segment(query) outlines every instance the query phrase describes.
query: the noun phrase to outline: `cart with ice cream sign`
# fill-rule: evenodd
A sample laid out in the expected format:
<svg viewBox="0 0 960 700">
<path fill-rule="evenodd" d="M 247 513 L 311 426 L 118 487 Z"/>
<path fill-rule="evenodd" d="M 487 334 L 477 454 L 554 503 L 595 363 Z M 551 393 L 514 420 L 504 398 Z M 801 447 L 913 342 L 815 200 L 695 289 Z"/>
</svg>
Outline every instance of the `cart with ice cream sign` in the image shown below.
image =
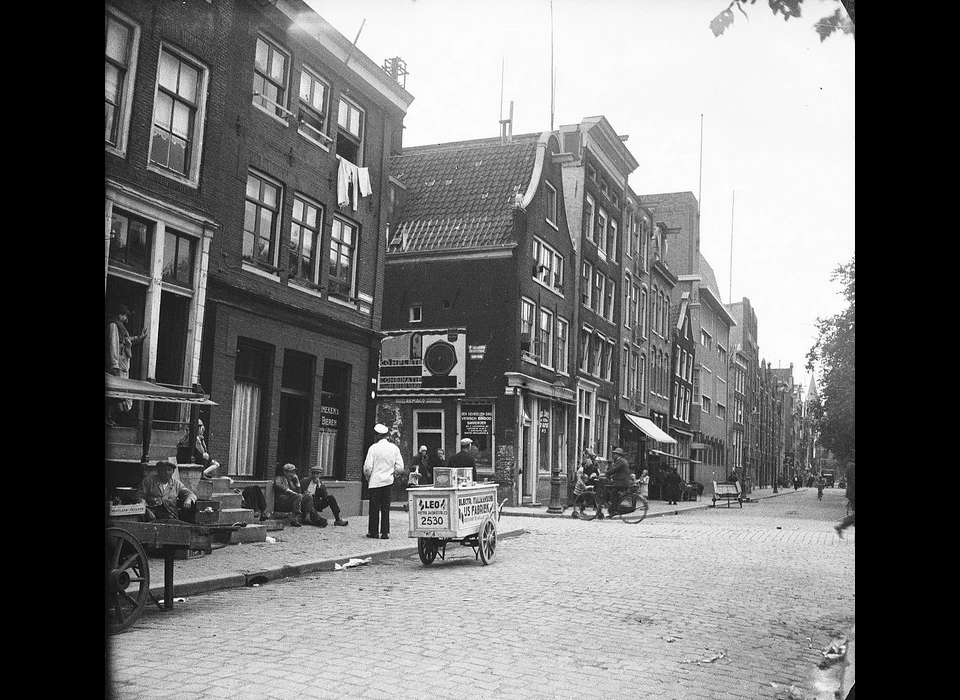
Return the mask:
<svg viewBox="0 0 960 700">
<path fill-rule="evenodd" d="M 497 499 L 497 485 L 484 483 L 476 484 L 471 480 L 471 469 L 446 468 L 438 467 L 434 469 L 434 485 L 408 489 L 409 537 L 418 539 L 418 552 L 423 565 L 431 565 L 438 556 L 445 560 L 447 543 L 458 540 L 462 545 L 472 547 L 476 557 L 485 565 L 490 564 L 495 556 L 497 543 L 497 525 L 500 515 Z"/>
</svg>

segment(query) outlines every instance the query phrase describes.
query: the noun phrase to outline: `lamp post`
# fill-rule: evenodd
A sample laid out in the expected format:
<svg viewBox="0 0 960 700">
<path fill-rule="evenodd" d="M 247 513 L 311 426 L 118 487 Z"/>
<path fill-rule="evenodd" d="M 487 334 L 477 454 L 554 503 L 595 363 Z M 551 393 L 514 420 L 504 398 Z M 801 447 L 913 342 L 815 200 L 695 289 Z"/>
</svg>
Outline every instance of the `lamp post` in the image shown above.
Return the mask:
<svg viewBox="0 0 960 700">
<path fill-rule="evenodd" d="M 563 510 L 560 493 L 562 481 L 560 475 L 560 446 L 557 441 L 557 453 L 553 457 L 551 473 L 551 489 L 550 502 L 548 506 L 547 512 L 553 514 L 562 514 Z M 552 385 L 552 392 L 555 402 L 559 400 L 562 396 L 565 388 L 562 382 L 558 379 Z M 553 425 L 554 435 L 556 435 L 557 426 Z"/>
</svg>

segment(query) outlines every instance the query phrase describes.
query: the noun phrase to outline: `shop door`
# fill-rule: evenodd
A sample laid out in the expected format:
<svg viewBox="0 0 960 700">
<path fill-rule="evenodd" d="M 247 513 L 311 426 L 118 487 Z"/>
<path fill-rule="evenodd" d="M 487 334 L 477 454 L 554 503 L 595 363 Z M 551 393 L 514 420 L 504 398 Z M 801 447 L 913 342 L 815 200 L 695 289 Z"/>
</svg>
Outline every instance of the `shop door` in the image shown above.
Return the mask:
<svg viewBox="0 0 960 700">
<path fill-rule="evenodd" d="M 296 394 L 281 392 L 278 438 L 278 461 L 281 465 L 291 463 L 297 466 L 299 475 L 303 476 L 308 473 L 309 466 L 306 462 L 307 413 L 308 403 L 305 397 Z"/>
</svg>

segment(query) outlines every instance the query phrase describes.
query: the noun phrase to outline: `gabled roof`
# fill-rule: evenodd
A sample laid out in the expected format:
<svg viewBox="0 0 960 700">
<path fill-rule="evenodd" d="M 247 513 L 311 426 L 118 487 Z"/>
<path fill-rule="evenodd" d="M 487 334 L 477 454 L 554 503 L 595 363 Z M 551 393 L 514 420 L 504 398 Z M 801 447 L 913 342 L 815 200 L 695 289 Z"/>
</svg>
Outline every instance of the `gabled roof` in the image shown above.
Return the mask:
<svg viewBox="0 0 960 700">
<path fill-rule="evenodd" d="M 391 173 L 407 187 L 398 227 L 390 242 L 390 252 L 425 252 L 500 247 L 513 243 L 513 212 L 517 205 L 517 194 L 524 195 L 531 181 L 540 134 L 513 136 L 511 142 L 503 143 L 497 138 L 404 148 L 401 154 L 391 158 Z"/>
</svg>

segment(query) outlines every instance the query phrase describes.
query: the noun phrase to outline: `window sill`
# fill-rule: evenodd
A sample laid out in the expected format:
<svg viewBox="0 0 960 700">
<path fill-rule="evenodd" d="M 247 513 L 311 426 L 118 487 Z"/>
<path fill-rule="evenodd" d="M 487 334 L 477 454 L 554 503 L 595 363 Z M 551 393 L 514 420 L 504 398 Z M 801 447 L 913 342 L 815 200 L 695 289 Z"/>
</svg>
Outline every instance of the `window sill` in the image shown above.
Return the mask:
<svg viewBox="0 0 960 700">
<path fill-rule="evenodd" d="M 265 115 L 276 121 L 285 128 L 290 126 L 286 118 L 280 116 L 273 111 L 269 110 L 256 102 L 257 101 L 252 101 L 251 103 L 253 107 Z"/>
<path fill-rule="evenodd" d="M 543 288 L 551 292 L 561 298 L 565 298 L 561 290 L 556 287 L 551 286 L 536 278 L 532 278 L 534 282 Z"/>
<path fill-rule="evenodd" d="M 547 218 L 545 218 L 545 223 L 558 232 L 559 232 L 559 228 L 557 224 L 554 223 L 554 222 Z"/>
<path fill-rule="evenodd" d="M 242 269 L 255 274 L 279 283 L 280 281 L 280 277 L 279 273 L 274 273 L 266 271 L 255 265 L 246 261 L 242 261 Z"/>
<path fill-rule="evenodd" d="M 125 146 L 115 146 L 105 142 L 105 151 L 122 159 L 126 159 L 126 150 Z"/>
<path fill-rule="evenodd" d="M 194 177 L 188 178 L 181 176 L 179 176 L 168 170 L 158 167 L 152 163 L 148 163 L 147 170 L 194 189 L 198 189 L 199 184 L 198 179 Z"/>
<path fill-rule="evenodd" d="M 315 138 L 309 135 L 309 133 L 302 130 L 298 129 L 298 134 L 305 140 L 316 146 L 329 154 L 330 148 Z"/>
<path fill-rule="evenodd" d="M 319 290 L 298 283 L 292 279 L 288 279 L 288 287 L 320 299 L 324 299 L 323 293 Z"/>
<path fill-rule="evenodd" d="M 349 308 L 353 310 L 357 310 L 357 304 L 333 295 L 328 295 L 327 298 L 328 301 L 344 307 Z"/>
</svg>

